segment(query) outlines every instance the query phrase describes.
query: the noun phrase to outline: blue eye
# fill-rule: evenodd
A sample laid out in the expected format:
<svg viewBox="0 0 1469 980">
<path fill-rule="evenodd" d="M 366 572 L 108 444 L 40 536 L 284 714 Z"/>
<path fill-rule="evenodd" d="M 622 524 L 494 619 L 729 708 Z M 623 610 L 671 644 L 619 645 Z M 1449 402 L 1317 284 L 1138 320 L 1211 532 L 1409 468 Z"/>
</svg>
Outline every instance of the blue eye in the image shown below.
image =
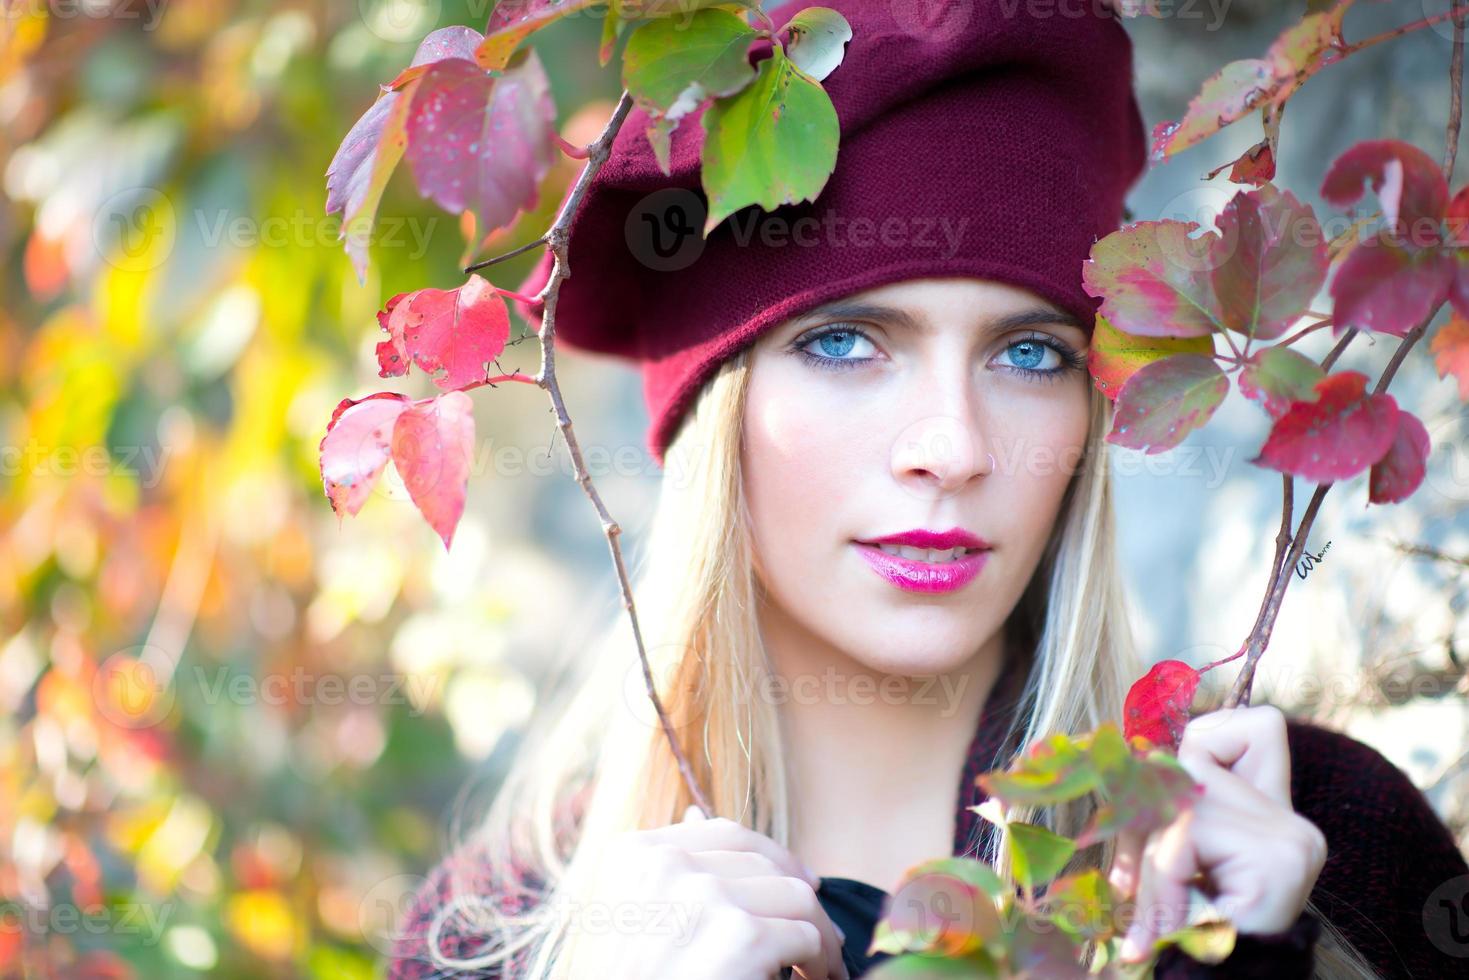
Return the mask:
<svg viewBox="0 0 1469 980">
<path fill-rule="evenodd" d="M 1002 352 L 1013 360 L 1010 365 L 999 365 L 1003 369 L 1015 373 L 1030 381 L 1057 381 L 1068 371 L 1085 369 L 1087 357 L 1053 336 L 1037 333 L 1014 340 Z M 812 365 L 827 370 L 843 370 L 855 368 L 875 359 L 871 357 L 847 357 L 859 341 L 873 344 L 864 332 L 849 324 L 839 324 L 814 331 L 797 340 L 790 347 Z M 1040 367 L 1049 352 L 1056 355 L 1057 362 L 1048 367 Z"/>
<path fill-rule="evenodd" d="M 808 362 L 823 369 L 840 370 L 849 369 L 870 361 L 871 357 L 847 357 L 858 341 L 872 343 L 865 333 L 848 325 L 839 325 L 814 332 L 798 340 L 793 346 Z M 815 351 L 809 349 L 814 344 Z"/>
<path fill-rule="evenodd" d="M 1041 334 L 1036 334 L 1015 340 L 1005 348 L 1004 354 L 1012 356 L 1013 366 L 1001 365 L 1004 369 L 1018 373 L 1027 380 L 1038 381 L 1057 381 L 1066 371 L 1084 369 L 1086 365 L 1086 355 L 1073 350 L 1067 345 L 1053 337 Z M 1049 350 L 1057 355 L 1058 363 L 1050 367 L 1039 367 Z"/>
</svg>

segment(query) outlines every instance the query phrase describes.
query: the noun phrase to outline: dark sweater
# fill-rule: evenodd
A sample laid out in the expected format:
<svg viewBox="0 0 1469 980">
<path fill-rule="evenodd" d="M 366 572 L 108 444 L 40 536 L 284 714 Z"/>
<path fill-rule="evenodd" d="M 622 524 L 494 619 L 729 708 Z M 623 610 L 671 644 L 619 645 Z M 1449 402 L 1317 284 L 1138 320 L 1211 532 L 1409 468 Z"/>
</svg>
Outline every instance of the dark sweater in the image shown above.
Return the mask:
<svg viewBox="0 0 1469 980">
<path fill-rule="evenodd" d="M 1449 832 L 1409 778 L 1374 749 L 1346 735 L 1312 724 L 1294 721 L 1288 723 L 1293 808 L 1321 828 L 1328 844 L 1328 858 L 1310 896 L 1317 906 L 1385 978 L 1469 977 L 1469 867 Z M 487 896 L 506 912 L 523 911 L 537 901 L 533 884 L 489 880 L 486 863 L 475 845 L 465 845 L 433 869 L 407 911 L 389 970 L 389 980 L 420 980 L 447 975 L 512 980 L 520 966 L 455 974 L 433 967 L 425 946 L 432 916 L 454 895 Z M 1267 977 L 1285 980 L 1310 977 L 1320 923 L 1304 912 L 1291 929 L 1272 935 L 1241 934 L 1231 955 L 1217 966 L 1204 966 L 1175 949 L 1164 954 L 1155 975 L 1162 979 Z M 974 778 L 995 766 L 1020 685 L 1020 672 L 1007 664 L 984 710 L 962 775 L 953 854 L 970 854 L 990 825 L 967 808 L 985 800 Z M 824 878 L 817 897 L 846 934 L 844 956 L 854 978 L 871 965 L 864 952 L 887 893 L 871 885 L 843 878 Z M 486 942 L 468 917 L 449 917 L 440 930 L 440 950 L 453 957 L 472 957 Z"/>
</svg>

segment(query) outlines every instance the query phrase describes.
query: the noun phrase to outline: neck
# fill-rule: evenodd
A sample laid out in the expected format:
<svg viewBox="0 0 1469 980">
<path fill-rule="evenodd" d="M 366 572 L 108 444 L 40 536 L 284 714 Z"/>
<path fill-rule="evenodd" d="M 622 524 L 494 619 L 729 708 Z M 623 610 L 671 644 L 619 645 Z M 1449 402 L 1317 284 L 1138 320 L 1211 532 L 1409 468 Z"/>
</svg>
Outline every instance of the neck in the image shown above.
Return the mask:
<svg viewBox="0 0 1469 980">
<path fill-rule="evenodd" d="M 918 861 L 951 855 L 960 779 L 981 713 L 1002 666 L 1004 647 L 998 632 L 958 668 L 944 673 L 906 676 L 866 668 L 842 652 L 789 628 L 765 628 L 765 640 L 780 694 L 792 812 L 791 850 L 823 876 L 854 878 L 893 892 L 905 871 Z"/>
</svg>

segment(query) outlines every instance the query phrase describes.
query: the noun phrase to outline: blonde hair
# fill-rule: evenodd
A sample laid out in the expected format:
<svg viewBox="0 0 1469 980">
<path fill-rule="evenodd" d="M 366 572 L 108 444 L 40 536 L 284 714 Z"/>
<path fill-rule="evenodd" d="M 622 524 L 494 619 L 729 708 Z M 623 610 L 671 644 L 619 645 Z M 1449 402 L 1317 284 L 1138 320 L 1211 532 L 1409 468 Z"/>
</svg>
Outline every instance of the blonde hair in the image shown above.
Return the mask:
<svg viewBox="0 0 1469 980">
<path fill-rule="evenodd" d="M 638 615 L 661 698 L 714 811 L 787 845 L 792 824 L 781 729 L 772 699 L 749 696 L 771 672 L 758 632 L 754 563 L 740 465 L 740 443 L 751 350 L 747 348 L 727 361 L 704 388 L 669 449 L 659 501 L 633 587 Z M 563 909 L 613 834 L 675 823 L 692 801 L 647 701 L 625 612 L 620 609 L 584 659 L 584 674 L 551 706 L 551 724 L 537 717 L 485 819 L 470 834 L 490 864 L 489 879 L 512 882 L 528 872 L 540 885 L 535 899 L 520 916 L 487 907 L 483 873 L 469 875 L 480 894 L 445 903 L 429 931 L 428 954 L 440 970 L 481 969 L 517 959 L 535 980 L 560 976 L 575 940 Z M 1055 529 L 1035 574 L 1005 624 L 1007 644 L 1025 658 L 1026 681 L 1004 741 L 1006 755 L 1049 734 L 1083 732 L 1120 717 L 1127 687 L 1140 673 L 1117 556 L 1112 494 L 1104 437 L 1111 424 L 1112 403 L 1090 385 L 1090 429 L 1080 466 L 1063 498 Z M 1329 978 L 1378 976 L 1318 911 L 1322 927 L 1315 976 Z M 437 935 L 449 915 L 472 919 L 486 942 L 480 955 L 452 960 L 440 951 Z M 1070 835 L 1078 833 L 1097 802 L 1091 801 L 1007 815 Z M 990 862 L 1007 882 L 1013 880 L 1003 834 L 992 834 L 979 858 Z M 1109 866 L 1113 847 L 1109 841 L 1077 854 L 1070 870 Z M 568 801 L 585 804 L 578 826 L 568 822 Z"/>
</svg>

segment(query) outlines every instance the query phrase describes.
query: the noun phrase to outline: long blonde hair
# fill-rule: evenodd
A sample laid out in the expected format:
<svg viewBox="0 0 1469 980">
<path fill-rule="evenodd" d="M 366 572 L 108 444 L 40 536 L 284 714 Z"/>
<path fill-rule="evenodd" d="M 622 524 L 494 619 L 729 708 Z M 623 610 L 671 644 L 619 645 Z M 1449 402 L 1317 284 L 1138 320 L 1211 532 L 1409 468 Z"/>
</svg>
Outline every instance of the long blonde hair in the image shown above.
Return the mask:
<svg viewBox="0 0 1469 980">
<path fill-rule="evenodd" d="M 749 373 L 749 347 L 727 360 L 704 388 L 669 449 L 657 509 L 634 576 L 634 599 L 661 697 L 684 751 L 715 811 L 787 845 L 792 824 L 781 729 L 772 699 L 751 696 L 771 671 L 759 635 L 755 602 L 757 589 L 740 464 L 740 438 Z M 483 894 L 445 905 L 429 935 L 428 952 L 438 970 L 481 969 L 517 959 L 535 980 L 558 976 L 574 939 L 564 912 L 591 863 L 618 832 L 671 824 L 692 801 L 645 696 L 626 614 L 621 608 L 582 660 L 583 673 L 532 727 L 487 815 L 469 835 L 491 864 L 491 880 L 528 874 L 539 884 L 538 899 L 522 916 L 493 911 L 479 919 L 486 940 L 480 956 L 446 959 L 435 939 L 445 916 L 485 909 Z M 1090 429 L 1082 459 L 1062 502 L 1055 529 L 1037 570 L 1005 624 L 1006 641 L 1025 656 L 1027 678 L 1004 741 L 1008 753 L 1052 733 L 1080 733 L 1121 717 L 1126 688 L 1140 673 L 1117 556 L 1111 484 L 1104 437 L 1111 425 L 1112 402 L 1090 386 Z M 1377 977 L 1320 913 L 1324 937 L 1317 947 L 1317 978 Z M 1080 830 L 1096 803 L 1086 799 L 1075 804 L 1007 815 L 1073 836 Z M 976 856 L 991 863 L 1007 882 L 1013 880 L 1003 835 L 994 834 Z M 1107 841 L 1075 856 L 1072 869 L 1109 866 L 1113 847 Z M 567 817 L 572 801 L 581 815 L 574 823 Z M 472 876 L 482 890 L 484 874 Z"/>
</svg>

